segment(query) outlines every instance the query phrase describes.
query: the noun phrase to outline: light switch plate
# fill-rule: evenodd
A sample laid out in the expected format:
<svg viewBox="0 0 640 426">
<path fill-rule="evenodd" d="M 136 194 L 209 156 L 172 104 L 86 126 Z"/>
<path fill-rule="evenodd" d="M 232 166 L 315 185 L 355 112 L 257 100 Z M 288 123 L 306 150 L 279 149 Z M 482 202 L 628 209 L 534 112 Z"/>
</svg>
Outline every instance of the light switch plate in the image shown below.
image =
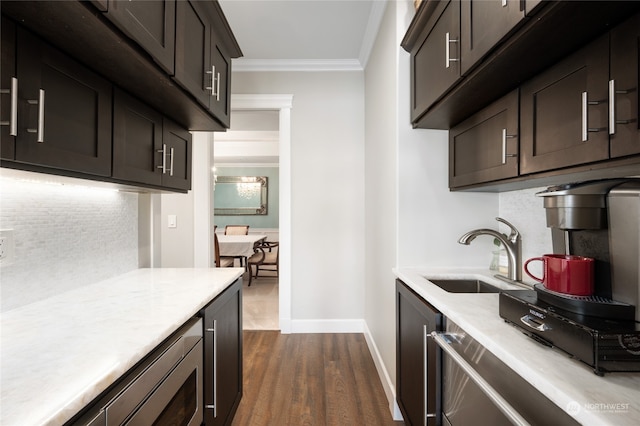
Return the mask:
<svg viewBox="0 0 640 426">
<path fill-rule="evenodd" d="M 168 215 L 168 228 L 177 228 L 177 216 L 175 215 Z"/>
<path fill-rule="evenodd" d="M 14 248 L 15 246 L 13 233 L 13 229 L 4 229 L 0 231 L 0 266 L 5 266 L 13 263 L 14 257 Z"/>
</svg>

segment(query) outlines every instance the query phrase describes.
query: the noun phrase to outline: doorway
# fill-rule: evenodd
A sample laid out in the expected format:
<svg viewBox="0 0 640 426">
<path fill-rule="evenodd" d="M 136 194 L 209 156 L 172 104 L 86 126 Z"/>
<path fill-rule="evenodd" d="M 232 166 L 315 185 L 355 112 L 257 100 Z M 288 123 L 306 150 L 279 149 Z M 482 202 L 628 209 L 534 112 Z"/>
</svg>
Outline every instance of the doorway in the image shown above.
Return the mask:
<svg viewBox="0 0 640 426">
<path fill-rule="evenodd" d="M 277 136 L 279 177 L 278 190 L 279 198 L 278 202 L 279 212 L 278 224 L 279 258 L 278 291 L 278 316 L 279 328 L 282 333 L 287 334 L 291 333 L 291 167 L 290 160 L 292 95 L 232 95 L 231 100 L 232 117 L 234 112 L 256 112 L 263 111 L 277 114 L 278 132 Z M 260 284 L 253 280 L 252 286 Z"/>
</svg>

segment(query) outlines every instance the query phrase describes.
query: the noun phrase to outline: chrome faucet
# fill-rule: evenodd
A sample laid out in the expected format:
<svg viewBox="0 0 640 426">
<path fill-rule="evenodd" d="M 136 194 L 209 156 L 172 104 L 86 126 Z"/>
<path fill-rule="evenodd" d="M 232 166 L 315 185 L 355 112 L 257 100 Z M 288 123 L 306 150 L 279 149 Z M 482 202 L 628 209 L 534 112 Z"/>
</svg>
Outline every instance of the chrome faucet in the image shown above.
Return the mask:
<svg viewBox="0 0 640 426">
<path fill-rule="evenodd" d="M 522 260 L 521 239 L 519 231 L 511 224 L 507 221 L 497 216 L 496 220 L 505 224 L 510 227 L 511 231 L 509 236 L 491 229 L 478 229 L 470 231 L 461 236 L 458 242 L 461 244 L 468 245 L 479 235 L 490 235 L 499 240 L 506 249 L 508 260 L 508 278 L 519 283 L 522 279 Z"/>
</svg>

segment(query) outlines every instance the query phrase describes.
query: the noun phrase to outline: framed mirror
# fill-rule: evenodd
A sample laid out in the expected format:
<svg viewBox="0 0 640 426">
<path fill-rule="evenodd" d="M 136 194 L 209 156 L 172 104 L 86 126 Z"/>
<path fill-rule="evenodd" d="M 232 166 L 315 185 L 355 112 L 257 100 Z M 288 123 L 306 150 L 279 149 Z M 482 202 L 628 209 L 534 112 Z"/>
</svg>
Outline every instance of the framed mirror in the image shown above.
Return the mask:
<svg viewBox="0 0 640 426">
<path fill-rule="evenodd" d="M 265 176 L 217 176 L 215 183 L 214 194 L 214 215 L 267 215 L 268 197 L 268 178 Z"/>
</svg>

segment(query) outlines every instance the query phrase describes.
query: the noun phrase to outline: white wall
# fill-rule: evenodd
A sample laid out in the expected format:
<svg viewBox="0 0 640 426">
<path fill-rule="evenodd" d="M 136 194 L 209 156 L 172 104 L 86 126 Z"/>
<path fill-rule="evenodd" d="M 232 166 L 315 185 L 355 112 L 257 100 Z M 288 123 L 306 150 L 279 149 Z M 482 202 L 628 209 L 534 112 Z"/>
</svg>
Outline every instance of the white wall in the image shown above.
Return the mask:
<svg viewBox="0 0 640 426">
<path fill-rule="evenodd" d="M 292 258 L 291 283 L 292 288 L 291 317 L 294 326 L 307 323 L 328 324 L 363 318 L 364 275 L 364 77 L 362 72 L 333 72 L 329 73 L 303 72 L 240 72 L 233 75 L 232 94 L 293 94 L 293 105 L 291 116 L 291 248 Z"/>
</svg>

